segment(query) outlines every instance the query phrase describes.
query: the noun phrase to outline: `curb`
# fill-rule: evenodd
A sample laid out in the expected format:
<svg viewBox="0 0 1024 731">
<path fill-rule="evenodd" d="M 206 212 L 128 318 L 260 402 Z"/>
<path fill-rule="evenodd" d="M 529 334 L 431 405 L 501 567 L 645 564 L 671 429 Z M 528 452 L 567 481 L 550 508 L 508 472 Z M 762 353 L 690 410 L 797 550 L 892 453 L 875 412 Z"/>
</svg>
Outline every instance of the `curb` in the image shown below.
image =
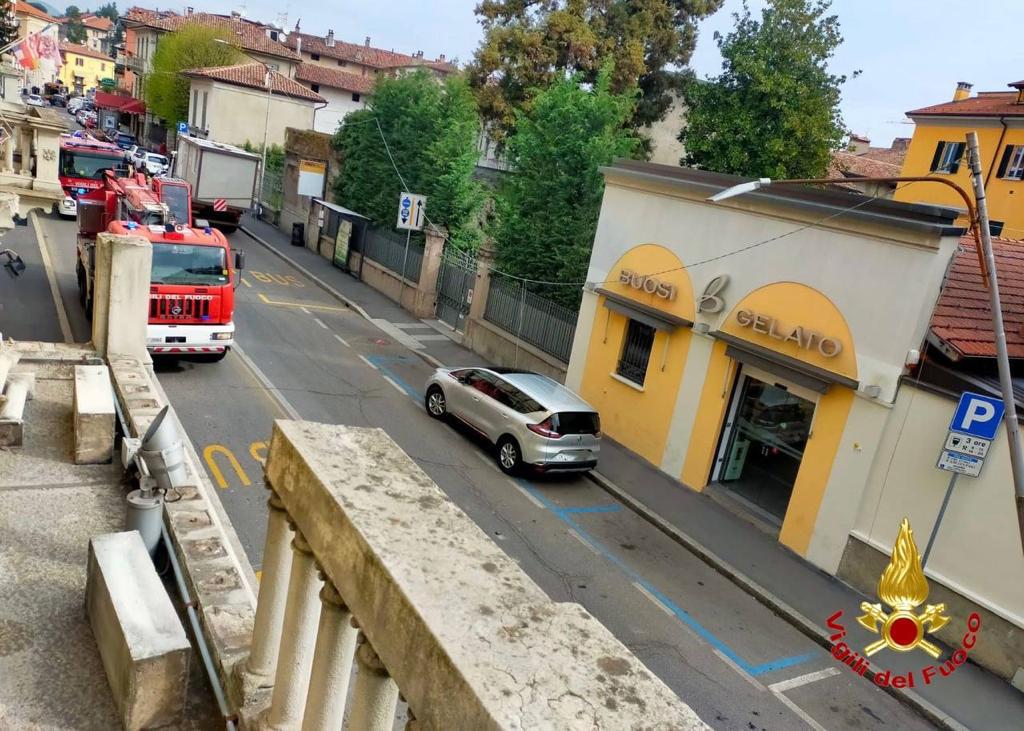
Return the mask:
<svg viewBox="0 0 1024 731">
<path fill-rule="evenodd" d="M 719 556 L 665 520 L 654 511 L 595 470 L 585 474 L 588 478 L 616 499 L 678 544 L 685 548 L 810 639 L 831 653 L 832 644 L 827 633 L 817 624 L 758 583 L 752 580 Z M 970 731 L 965 726 L 914 691 L 899 689 L 888 686 L 876 686 L 934 723 L 951 731 Z M 865 676 L 873 680 L 875 673 L 869 669 Z"/>
<path fill-rule="evenodd" d="M 639 500 L 634 498 L 598 472 L 590 471 L 587 475 L 593 482 L 674 541 L 685 548 L 817 644 L 830 652 L 832 645 L 826 632 L 818 625 L 759 584 L 750 579 L 722 558 L 665 520 Z M 913 691 L 885 686 L 881 689 L 934 723 L 951 731 L 969 731 L 968 728 Z M 241 231 L 307 277 L 327 293 L 355 311 L 362 317 L 376 326 L 374 319 L 360 306 L 244 226 L 239 226 Z M 433 367 L 446 367 L 439 359 L 423 351 L 411 351 Z M 868 670 L 867 677 L 873 679 L 875 672 Z"/>
<path fill-rule="evenodd" d="M 239 230 L 305 276 L 329 295 L 340 301 L 383 332 L 384 331 L 364 308 L 318 277 L 306 268 L 243 225 L 239 225 Z M 434 356 L 419 350 L 409 349 L 416 355 L 434 368 L 442 368 L 446 365 Z"/>
</svg>

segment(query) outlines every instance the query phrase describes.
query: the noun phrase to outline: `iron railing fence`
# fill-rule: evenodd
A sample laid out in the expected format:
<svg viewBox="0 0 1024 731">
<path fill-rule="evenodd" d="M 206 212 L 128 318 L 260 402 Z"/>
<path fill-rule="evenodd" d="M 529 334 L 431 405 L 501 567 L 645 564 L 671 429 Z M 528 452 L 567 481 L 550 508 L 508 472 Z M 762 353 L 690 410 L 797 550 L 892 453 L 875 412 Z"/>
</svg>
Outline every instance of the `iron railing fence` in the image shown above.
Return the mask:
<svg viewBox="0 0 1024 731">
<path fill-rule="evenodd" d="M 396 273 L 401 274 L 408 281 L 418 283 L 424 254 L 424 245 L 413 238 L 409 241 L 408 253 L 406 257 L 406 235 L 384 229 L 371 227 L 367 229 L 363 247 L 365 256 Z M 405 261 L 405 271 L 401 272 Z"/>
<path fill-rule="evenodd" d="M 492 273 L 484 318 L 513 335 L 566 363 L 569 361 L 579 311 L 556 303 L 527 290 L 521 281 Z"/>
</svg>

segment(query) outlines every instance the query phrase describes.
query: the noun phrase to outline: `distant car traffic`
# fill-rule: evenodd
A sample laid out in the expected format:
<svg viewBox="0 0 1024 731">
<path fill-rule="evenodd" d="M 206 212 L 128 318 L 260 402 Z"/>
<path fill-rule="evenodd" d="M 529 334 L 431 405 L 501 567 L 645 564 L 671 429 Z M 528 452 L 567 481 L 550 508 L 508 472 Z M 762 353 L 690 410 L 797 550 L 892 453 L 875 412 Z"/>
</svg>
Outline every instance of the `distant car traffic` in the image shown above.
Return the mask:
<svg viewBox="0 0 1024 731">
<path fill-rule="evenodd" d="M 46 102 L 40 95 L 36 94 L 31 94 L 26 97 L 25 102 L 27 105 L 41 107 L 46 106 Z"/>
<path fill-rule="evenodd" d="M 136 146 L 136 139 L 134 135 L 124 132 L 116 132 L 111 141 L 118 145 L 122 150 L 128 150 Z"/>
<path fill-rule="evenodd" d="M 166 173 L 169 167 L 169 161 L 165 156 L 155 153 L 145 152 L 137 157 L 137 166 L 139 171 L 151 175 L 162 175 Z"/>
<path fill-rule="evenodd" d="M 476 367 L 472 368 L 438 369 L 426 380 L 425 407 L 429 415 L 437 419 L 453 416 L 483 435 L 496 449 L 498 465 L 505 473 L 515 475 L 529 467 L 542 471 L 586 471 L 596 467 L 600 446 L 600 418 L 595 409 L 568 388 L 546 376 L 516 369 Z"/>
</svg>

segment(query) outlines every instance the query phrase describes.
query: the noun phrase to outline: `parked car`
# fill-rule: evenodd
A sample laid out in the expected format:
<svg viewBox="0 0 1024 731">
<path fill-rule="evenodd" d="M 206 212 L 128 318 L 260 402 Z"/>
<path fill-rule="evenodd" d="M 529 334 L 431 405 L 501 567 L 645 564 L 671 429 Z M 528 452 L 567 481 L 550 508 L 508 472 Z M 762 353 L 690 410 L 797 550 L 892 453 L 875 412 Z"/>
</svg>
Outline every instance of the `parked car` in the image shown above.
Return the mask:
<svg viewBox="0 0 1024 731">
<path fill-rule="evenodd" d="M 67 100 L 66 109 L 69 114 L 74 115 L 79 112 L 84 103 L 84 99 L 81 97 L 73 97 Z"/>
<path fill-rule="evenodd" d="M 36 94 L 29 94 L 25 99 L 25 103 L 30 106 L 42 107 L 46 106 L 46 102 L 40 95 Z"/>
<path fill-rule="evenodd" d="M 55 94 L 50 97 L 49 101 L 51 106 L 60 107 L 66 106 L 67 101 L 66 97 L 60 94 Z"/>
<path fill-rule="evenodd" d="M 147 151 L 144 151 L 136 157 L 136 166 L 139 171 L 151 175 L 161 175 L 167 172 L 169 165 L 169 161 L 165 156 Z"/>
<path fill-rule="evenodd" d="M 92 129 L 96 128 L 98 120 L 98 115 L 92 111 L 88 111 L 85 115 L 83 126 L 88 129 Z"/>
<path fill-rule="evenodd" d="M 451 369 L 439 368 L 426 380 L 425 407 L 429 415 L 438 420 L 453 416 L 483 435 L 496 449 L 498 465 L 505 473 L 515 475 L 529 467 L 542 471 L 586 471 L 596 467 L 600 446 L 600 418 L 596 410 L 568 388 L 546 376 L 516 369 L 472 367 Z"/>
<path fill-rule="evenodd" d="M 112 135 L 113 139 L 111 141 L 118 145 L 121 149 L 126 150 L 137 147 L 135 136 L 129 133 L 117 131 Z"/>
</svg>

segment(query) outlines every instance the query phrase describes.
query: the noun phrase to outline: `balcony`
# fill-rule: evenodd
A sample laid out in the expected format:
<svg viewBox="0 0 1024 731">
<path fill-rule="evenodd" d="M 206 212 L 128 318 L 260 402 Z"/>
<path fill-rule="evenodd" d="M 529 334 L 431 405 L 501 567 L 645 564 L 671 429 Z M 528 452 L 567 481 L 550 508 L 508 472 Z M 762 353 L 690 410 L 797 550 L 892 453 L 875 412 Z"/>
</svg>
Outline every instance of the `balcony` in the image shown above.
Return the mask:
<svg viewBox="0 0 1024 731">
<path fill-rule="evenodd" d="M 553 602 L 382 430 L 278 420 L 275 424 L 266 466 L 266 481 L 271 490 L 266 548 L 250 656 L 236 667 L 237 691 L 248 699 L 241 715 L 244 727 L 323 729 L 349 728 L 374 731 L 393 728 L 397 714 L 407 719 L 406 729 L 637 728 L 706 729 L 699 717 L 579 604 Z"/>
</svg>

